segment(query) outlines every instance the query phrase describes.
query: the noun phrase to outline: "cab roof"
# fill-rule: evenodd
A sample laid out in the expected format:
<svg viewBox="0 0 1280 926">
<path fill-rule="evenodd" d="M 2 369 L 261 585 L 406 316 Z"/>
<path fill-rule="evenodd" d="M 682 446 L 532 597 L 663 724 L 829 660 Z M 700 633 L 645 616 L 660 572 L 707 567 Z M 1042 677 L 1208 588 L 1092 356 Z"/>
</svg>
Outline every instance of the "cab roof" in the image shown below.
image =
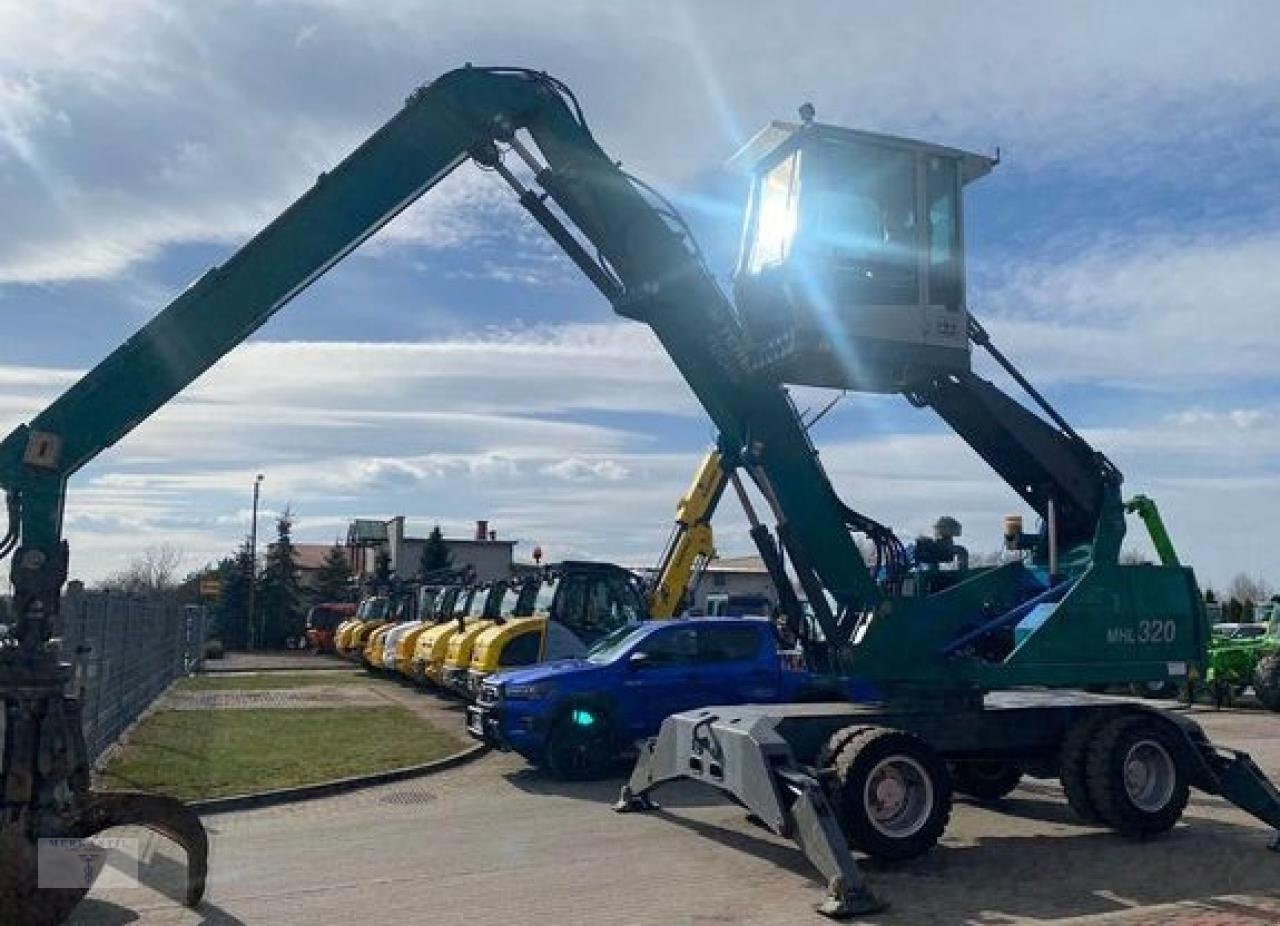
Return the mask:
<svg viewBox="0 0 1280 926">
<path fill-rule="evenodd" d="M 966 185 L 988 174 L 999 162 L 998 158 L 911 138 L 848 128 L 824 123 L 798 123 L 775 121 L 761 130 L 726 162 L 731 169 L 744 173 L 752 173 L 757 164 L 770 158 L 777 151 L 802 140 L 825 140 L 841 142 L 853 142 L 875 147 L 924 152 L 956 160 L 960 166 L 962 184 Z"/>
</svg>

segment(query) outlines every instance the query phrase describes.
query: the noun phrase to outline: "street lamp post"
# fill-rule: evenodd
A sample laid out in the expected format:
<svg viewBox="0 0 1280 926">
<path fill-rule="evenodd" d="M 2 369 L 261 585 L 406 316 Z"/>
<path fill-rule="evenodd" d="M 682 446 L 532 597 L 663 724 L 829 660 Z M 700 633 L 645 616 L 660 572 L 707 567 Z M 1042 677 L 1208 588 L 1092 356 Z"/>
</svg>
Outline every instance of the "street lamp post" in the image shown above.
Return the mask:
<svg viewBox="0 0 1280 926">
<path fill-rule="evenodd" d="M 255 618 L 257 560 L 256 555 L 258 517 L 258 510 L 260 487 L 264 479 L 264 475 L 260 473 L 256 476 L 253 487 L 252 515 L 250 537 L 251 556 L 250 567 L 250 582 L 248 594 L 248 611 L 247 618 L 250 649 L 260 648 L 261 642 Z"/>
</svg>

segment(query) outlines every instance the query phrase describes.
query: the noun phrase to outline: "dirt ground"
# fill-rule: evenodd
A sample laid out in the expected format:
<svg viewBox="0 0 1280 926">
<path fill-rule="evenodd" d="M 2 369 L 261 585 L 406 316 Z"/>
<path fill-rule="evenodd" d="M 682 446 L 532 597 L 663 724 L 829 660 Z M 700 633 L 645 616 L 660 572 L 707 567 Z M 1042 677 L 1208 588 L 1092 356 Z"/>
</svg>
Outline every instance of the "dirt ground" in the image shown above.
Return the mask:
<svg viewBox="0 0 1280 926">
<path fill-rule="evenodd" d="M 338 924 L 409 921 L 437 924 L 604 924 L 823 923 L 812 911 L 822 887 L 794 845 L 748 824 L 741 811 L 705 789 L 683 784 L 664 792 L 664 810 L 650 815 L 618 817 L 608 809 L 620 781 L 570 785 L 545 779 L 509 754 L 491 754 L 477 763 L 435 776 L 340 797 L 207 819 L 213 844 L 210 896 L 198 913 L 178 905 L 183 870 L 179 853 L 158 837 L 145 840 L 141 889 L 94 892 L 72 920 L 78 924 Z M 1206 924 L 1233 926 L 1280 923 L 1280 854 L 1265 850 L 1271 833 L 1219 799 L 1195 794 L 1183 823 L 1167 836 L 1138 845 L 1075 820 L 1055 783 L 1031 780 L 995 807 L 957 802 L 948 834 L 929 856 L 897 866 L 863 865 L 873 889 L 891 904 L 889 912 L 857 922 L 918 926 L 933 924 Z M 1258 712 L 1194 710 L 1216 742 L 1249 751 L 1273 778 L 1280 781 L 1280 716 Z M 436 705 L 437 717 L 457 708 L 397 686 L 393 698 Z"/>
</svg>

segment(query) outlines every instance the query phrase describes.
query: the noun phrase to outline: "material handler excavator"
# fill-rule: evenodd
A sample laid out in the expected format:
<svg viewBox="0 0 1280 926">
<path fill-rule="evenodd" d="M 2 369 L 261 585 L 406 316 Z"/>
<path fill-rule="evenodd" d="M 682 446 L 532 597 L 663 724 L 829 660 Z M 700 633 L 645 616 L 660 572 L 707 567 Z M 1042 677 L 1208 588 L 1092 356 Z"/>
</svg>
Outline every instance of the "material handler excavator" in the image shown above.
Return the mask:
<svg viewBox="0 0 1280 926">
<path fill-rule="evenodd" d="M 1135 704 L 1042 692 L 998 694 L 1010 688 L 1160 680 L 1192 670 L 1203 658 L 1201 606 L 1192 570 L 1180 566 L 1126 567 L 1117 562 L 1125 522 L 1119 473 L 1031 390 L 1048 419 L 1028 411 L 969 370 L 971 341 L 1003 359 L 965 308 L 960 190 L 992 168 L 991 159 L 935 145 L 820 125 L 805 106 L 802 124 L 771 126 L 743 156 L 754 178 L 733 302 L 721 291 L 678 211 L 600 149 L 573 94 L 555 78 L 528 69 L 466 67 L 418 89 L 395 116 L 224 264 L 211 270 L 37 417 L 0 442 L 0 477 L 10 514 L 0 553 L 11 554 L 16 626 L 0 651 L 0 691 L 5 703 L 4 755 L 0 779 L 0 912 L 27 924 L 59 923 L 87 890 L 37 888 L 37 839 L 88 836 L 111 826 L 138 823 L 175 838 L 188 851 L 188 903 L 200 901 L 206 873 L 207 839 L 196 815 L 178 800 L 91 790 L 77 701 L 67 695 L 69 672 L 53 644 L 69 555 L 62 533 L 67 480 L 251 334 L 294 296 L 468 158 L 497 175 L 621 316 L 648 324 L 712 419 L 721 457 L 780 593 L 792 572 L 813 611 L 809 621 L 792 595 L 782 602 L 815 670 L 862 676 L 885 693 L 884 705 L 862 710 L 847 704 L 718 709 L 670 718 L 642 756 L 623 804 L 644 807 L 651 787 L 675 777 L 694 777 L 731 793 L 773 830 L 793 836 L 828 878 L 827 912 L 840 915 L 879 906 L 849 855 L 848 840 L 881 855 L 908 855 L 937 838 L 950 804 L 949 764 L 972 771 L 1007 762 L 1060 774 L 1080 805 L 1123 831 L 1156 832 L 1177 819 L 1189 781 L 1280 827 L 1280 796 L 1246 755 L 1215 750 L 1191 720 Z M 786 391 L 786 383 L 897 393 L 940 414 L 1044 520 L 1039 534 L 1008 533 L 1015 560 L 996 568 L 961 571 L 931 568 L 955 551 L 917 543 L 912 558 L 890 530 L 840 501 Z M 751 509 L 741 475 L 749 477 L 765 500 L 778 536 Z M 853 534 L 865 535 L 877 552 L 869 564 Z"/>
</svg>

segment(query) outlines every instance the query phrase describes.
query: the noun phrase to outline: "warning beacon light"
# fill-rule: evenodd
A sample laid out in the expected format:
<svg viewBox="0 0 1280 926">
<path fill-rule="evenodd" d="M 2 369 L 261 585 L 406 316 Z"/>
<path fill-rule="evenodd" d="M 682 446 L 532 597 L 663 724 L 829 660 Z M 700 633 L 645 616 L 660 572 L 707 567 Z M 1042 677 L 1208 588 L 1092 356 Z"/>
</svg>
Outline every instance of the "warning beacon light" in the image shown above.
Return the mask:
<svg viewBox="0 0 1280 926">
<path fill-rule="evenodd" d="M 753 178 L 733 287 L 739 313 L 762 364 L 772 367 L 783 382 L 874 392 L 910 391 L 935 376 L 969 368 L 962 225 L 962 189 L 991 171 L 997 159 L 914 140 L 815 123 L 812 105 L 804 105 L 799 124 L 775 122 L 756 135 L 730 162 Z"/>
</svg>

